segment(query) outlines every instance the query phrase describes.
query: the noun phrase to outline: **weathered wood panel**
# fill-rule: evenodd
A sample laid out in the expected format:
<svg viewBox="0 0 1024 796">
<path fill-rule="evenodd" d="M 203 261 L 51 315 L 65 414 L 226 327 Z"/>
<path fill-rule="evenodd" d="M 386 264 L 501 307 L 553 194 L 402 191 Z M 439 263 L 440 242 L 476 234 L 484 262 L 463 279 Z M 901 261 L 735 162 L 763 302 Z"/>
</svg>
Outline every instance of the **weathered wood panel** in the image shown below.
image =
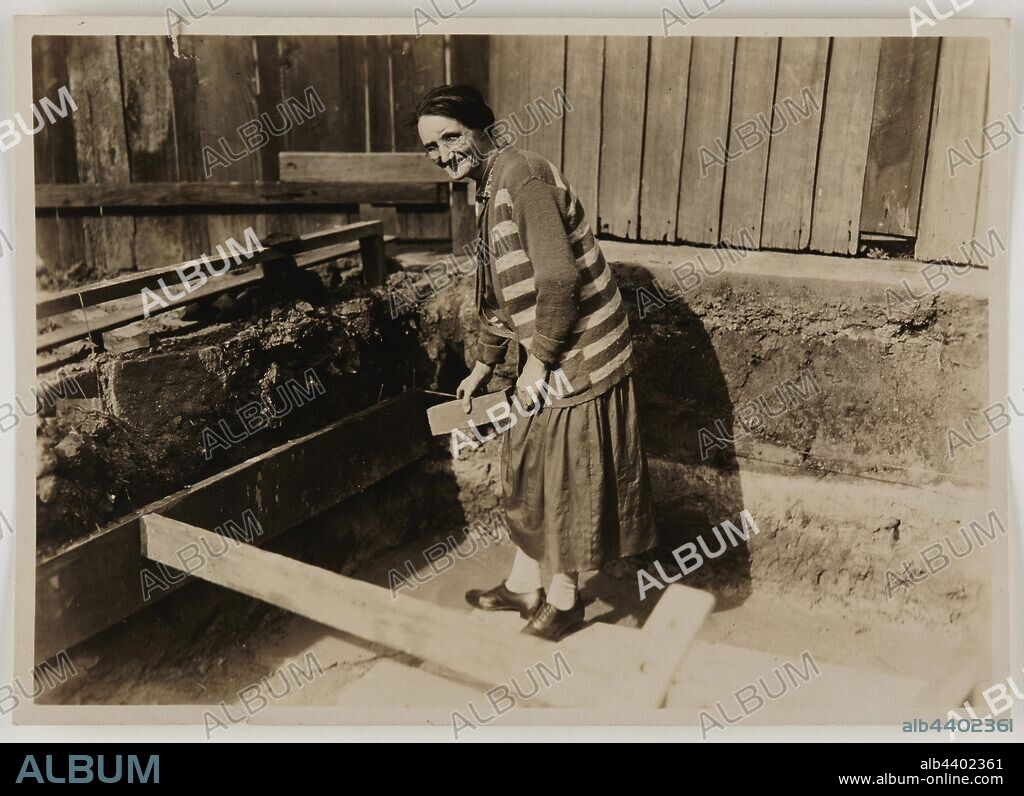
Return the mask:
<svg viewBox="0 0 1024 796">
<path fill-rule="evenodd" d="M 643 167 L 640 200 L 640 239 L 671 242 L 675 240 L 679 185 L 684 133 L 687 116 L 687 90 L 689 81 L 692 39 L 680 37 L 651 37 Z"/>
<path fill-rule="evenodd" d="M 694 39 L 690 70 L 691 86 L 700 88 L 689 92 L 686 131 L 683 153 L 676 235 L 679 239 L 693 243 L 718 244 L 722 201 L 726 166 L 722 164 L 727 152 L 733 69 L 736 40 L 730 37 L 698 37 Z"/>
<path fill-rule="evenodd" d="M 239 130 L 258 116 L 255 44 L 251 36 L 214 37 L 198 36 L 185 40 L 184 44 L 197 59 L 197 83 L 198 119 L 205 175 L 208 180 L 256 182 L 263 178 L 260 157 L 251 153 Z M 211 246 L 232 238 L 243 240 L 245 229 L 251 226 L 260 238 L 266 235 L 265 218 L 255 214 L 210 213 L 207 218 Z"/>
<path fill-rule="evenodd" d="M 566 94 L 574 109 L 565 117 L 562 168 L 566 178 L 575 189 L 593 229 L 597 233 L 599 216 L 598 191 L 601 141 L 604 56 L 604 37 L 577 37 L 569 36 L 566 45 Z"/>
<path fill-rule="evenodd" d="M 778 37 L 759 38 L 741 37 L 737 41 L 728 150 L 730 159 L 725 172 L 720 240 L 735 246 L 758 246 L 760 242 L 769 149 L 770 131 L 775 90 L 779 43 Z"/>
<path fill-rule="evenodd" d="M 37 184 L 35 194 L 37 208 L 129 208 L 133 209 L 206 207 L 214 205 L 349 205 L 361 202 L 385 201 L 398 204 L 435 204 L 444 201 L 444 191 L 435 183 L 367 181 L 350 182 L 263 182 L 259 183 L 227 182 L 164 182 L 117 184 Z"/>
<path fill-rule="evenodd" d="M 127 182 L 130 177 L 128 161 L 128 141 L 125 128 L 117 39 L 112 36 L 70 36 L 66 44 L 68 63 L 68 85 L 78 107 L 75 117 L 75 147 L 77 156 L 79 180 L 83 182 Z M 135 221 L 130 217 L 88 217 L 83 219 L 86 267 L 95 278 L 104 279 L 135 267 L 135 255 L 132 244 L 135 236 Z"/>
<path fill-rule="evenodd" d="M 606 110 L 603 121 L 599 185 L 599 228 L 601 232 L 621 238 L 634 239 L 638 238 L 639 196 L 643 141 L 641 121 L 644 116 L 646 97 L 646 80 L 649 40 L 641 37 L 607 37 L 605 45 L 605 62 L 603 92 L 603 106 Z"/>
<path fill-rule="evenodd" d="M 360 152 L 365 149 L 364 101 L 361 95 L 343 96 L 340 41 L 337 36 L 281 36 L 280 41 L 280 90 L 286 104 L 291 104 L 292 121 L 284 135 L 274 137 L 265 148 L 276 154 L 285 151 Z M 294 223 L 280 231 L 310 232 L 327 227 L 349 223 L 358 218 L 357 206 L 338 208 L 336 212 L 305 212 L 296 216 Z M 270 219 L 270 226 L 276 229 L 277 219 Z"/>
<path fill-rule="evenodd" d="M 179 149 L 176 139 L 173 86 L 171 80 L 170 43 L 165 37 L 143 36 L 127 36 L 118 38 L 121 65 L 120 74 L 124 92 L 124 112 L 128 142 L 130 170 L 136 192 L 151 197 L 149 180 L 179 185 Z M 175 216 L 164 213 L 149 215 L 139 212 L 135 217 L 135 252 L 138 270 L 144 270 L 162 261 L 185 261 L 205 249 L 189 248 L 194 241 L 186 228 L 191 220 L 185 216 Z M 90 204 L 112 206 L 107 196 L 100 195 Z M 46 203 L 37 188 L 37 207 Z"/>
<path fill-rule="evenodd" d="M 761 245 L 766 249 L 805 250 L 809 244 L 811 216 L 825 78 L 829 49 L 829 40 L 825 38 L 783 37 L 781 44 L 775 104 L 774 104 Z"/>
<path fill-rule="evenodd" d="M 205 172 L 199 114 L 199 103 L 197 62 L 193 59 L 173 57 L 173 49 L 170 59 L 170 75 L 174 105 L 174 117 L 178 179 L 190 182 L 205 181 Z M 185 216 L 184 226 L 185 236 L 182 246 L 191 258 L 200 253 L 209 252 L 214 242 L 210 241 L 208 221 L 203 213 Z M 133 179 L 147 179 L 142 175 Z M 171 42 L 165 42 L 165 46 L 170 47 Z M 166 261 L 162 259 L 157 263 L 150 264 L 159 264 Z"/>
<path fill-rule="evenodd" d="M 939 44 L 939 38 L 921 37 L 909 38 L 883 38 L 879 57 L 866 172 L 863 190 L 863 205 L 860 227 L 861 232 L 887 234 L 914 237 L 917 231 L 923 175 L 928 143 L 929 122 L 933 100 Z"/>
<path fill-rule="evenodd" d="M 69 281 L 96 278 L 85 268 L 82 218 L 64 216 L 59 211 L 36 220 L 37 261 L 46 285 L 64 286 Z M 41 183 L 78 183 L 78 174 L 73 112 L 62 118 L 55 117 L 54 124 L 46 124 L 33 138 L 35 181 Z M 66 37 L 40 36 L 33 39 L 32 53 L 33 73 L 32 97 L 36 106 L 44 96 L 57 105 L 59 88 L 68 86 Z M 30 128 L 34 120 L 30 113 L 24 120 Z"/>
<path fill-rule="evenodd" d="M 453 34 L 450 38 L 450 81 L 454 84 L 467 84 L 476 88 L 486 96 L 489 87 L 490 65 L 490 36 Z"/>
<path fill-rule="evenodd" d="M 394 120 L 394 151 L 422 152 L 422 145 L 415 127 L 409 126 L 417 104 L 427 91 L 445 82 L 445 61 L 443 35 L 424 35 L 419 38 L 409 34 L 390 36 L 390 47 L 392 86 L 391 90 Z M 413 208 L 405 206 L 395 208 L 396 235 L 400 238 L 414 240 L 436 240 L 450 237 L 450 213 L 442 208 Z"/>
<path fill-rule="evenodd" d="M 832 57 L 827 88 L 812 216 L 811 249 L 822 253 L 857 254 L 862 200 L 880 43 L 880 39 L 867 37 L 847 38 L 838 37 L 833 42 Z"/>
<path fill-rule="evenodd" d="M 974 233 L 979 202 L 982 168 L 965 144 L 965 138 L 971 145 L 975 153 L 984 154 L 980 132 L 985 120 L 987 95 L 989 56 L 988 40 L 983 38 L 944 38 L 941 44 L 931 133 L 924 179 L 920 221 L 915 251 L 917 259 L 968 262 L 961 248 L 969 252 L 968 245 Z M 962 164 L 954 153 L 951 163 L 951 151 L 953 147 L 972 162 Z"/>
</svg>

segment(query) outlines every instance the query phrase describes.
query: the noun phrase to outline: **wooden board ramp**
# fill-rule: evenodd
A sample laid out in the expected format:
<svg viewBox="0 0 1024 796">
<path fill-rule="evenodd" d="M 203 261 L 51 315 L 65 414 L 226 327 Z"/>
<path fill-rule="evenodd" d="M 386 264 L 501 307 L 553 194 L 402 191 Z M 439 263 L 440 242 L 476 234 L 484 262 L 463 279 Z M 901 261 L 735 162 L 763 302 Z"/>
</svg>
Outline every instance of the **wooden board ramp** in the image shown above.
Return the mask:
<svg viewBox="0 0 1024 796">
<path fill-rule="evenodd" d="M 535 697 L 539 703 L 563 707 L 624 705 L 658 708 L 666 697 L 672 676 L 714 602 L 710 594 L 677 585 L 666 590 L 633 644 L 596 650 L 588 638 L 574 643 L 570 638 L 556 644 L 496 627 L 489 617 L 468 615 L 401 594 L 394 598 L 388 589 L 345 576 L 242 543 L 193 572 L 193 576 L 232 589 L 349 634 L 432 663 L 470 681 L 488 687 L 522 678 L 542 664 L 557 672 L 555 654 L 560 652 L 571 675 L 563 670 L 561 680 Z M 175 553 L 189 545 L 220 545 L 216 533 L 154 513 L 140 518 L 142 552 L 147 558 L 170 567 L 181 566 Z"/>
</svg>

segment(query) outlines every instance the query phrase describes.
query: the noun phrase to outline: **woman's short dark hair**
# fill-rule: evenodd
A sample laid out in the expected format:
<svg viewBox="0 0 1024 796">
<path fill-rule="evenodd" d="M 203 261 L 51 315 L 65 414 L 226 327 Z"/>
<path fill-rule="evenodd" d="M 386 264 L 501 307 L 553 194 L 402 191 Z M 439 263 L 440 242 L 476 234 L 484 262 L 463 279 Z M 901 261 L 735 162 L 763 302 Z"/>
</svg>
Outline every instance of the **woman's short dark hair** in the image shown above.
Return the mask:
<svg viewBox="0 0 1024 796">
<path fill-rule="evenodd" d="M 495 123 L 494 113 L 479 90 L 469 84 L 445 84 L 431 90 L 418 102 L 409 126 L 415 127 L 420 117 L 428 115 L 436 115 L 455 119 L 467 127 L 473 129 L 486 130 Z"/>
</svg>

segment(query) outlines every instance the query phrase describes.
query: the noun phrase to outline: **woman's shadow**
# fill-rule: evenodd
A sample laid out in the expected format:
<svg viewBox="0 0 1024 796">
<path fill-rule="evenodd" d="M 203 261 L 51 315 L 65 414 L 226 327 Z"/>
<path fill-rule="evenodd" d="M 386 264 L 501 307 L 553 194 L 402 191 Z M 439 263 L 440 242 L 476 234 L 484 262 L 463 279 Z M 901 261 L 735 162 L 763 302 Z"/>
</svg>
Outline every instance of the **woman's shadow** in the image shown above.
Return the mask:
<svg viewBox="0 0 1024 796">
<path fill-rule="evenodd" d="M 614 562 L 588 581 L 581 593 L 598 607 L 587 611 L 599 621 L 643 624 L 667 581 L 713 592 L 717 611 L 741 604 L 751 593 L 750 552 L 743 537 L 722 527 L 726 521 L 742 533 L 747 528 L 741 519 L 744 504 L 735 446 L 733 407 L 721 365 L 705 326 L 675 285 L 661 281 L 661 290 L 647 267 L 617 261 L 613 266 L 623 300 L 628 309 L 636 363 L 634 374 L 640 406 L 641 432 L 650 471 L 660 543 L 647 554 Z M 642 568 L 651 578 L 638 574 Z"/>
</svg>

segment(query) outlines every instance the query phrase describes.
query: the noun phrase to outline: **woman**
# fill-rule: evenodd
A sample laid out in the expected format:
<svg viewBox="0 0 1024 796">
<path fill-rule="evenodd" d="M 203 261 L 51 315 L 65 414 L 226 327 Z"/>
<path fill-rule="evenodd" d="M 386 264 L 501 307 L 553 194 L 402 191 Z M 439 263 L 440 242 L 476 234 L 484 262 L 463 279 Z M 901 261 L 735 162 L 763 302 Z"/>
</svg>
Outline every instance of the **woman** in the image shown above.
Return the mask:
<svg viewBox="0 0 1024 796">
<path fill-rule="evenodd" d="M 463 85 L 443 85 L 427 93 L 414 112 L 417 128 L 427 156 L 454 180 L 473 179 L 476 185 L 478 232 L 477 309 L 481 324 L 473 369 L 457 392 L 468 413 L 471 397 L 485 385 L 513 339 L 520 345 L 517 402 L 531 414 L 521 417 L 502 435 L 501 470 L 503 506 L 517 552 L 508 578 L 495 588 L 467 592 L 469 604 L 487 610 L 518 610 L 528 621 L 522 632 L 555 641 L 582 623 L 585 610 L 577 594 L 578 573 L 651 549 L 656 539 L 646 462 L 639 435 L 630 332 L 624 303 L 575 193 L 554 165 L 537 154 L 491 140 L 495 116 L 477 89 Z M 538 403 L 536 384 L 549 384 L 542 407 Z M 542 588 L 542 570 L 551 577 L 547 591 Z"/>
</svg>

